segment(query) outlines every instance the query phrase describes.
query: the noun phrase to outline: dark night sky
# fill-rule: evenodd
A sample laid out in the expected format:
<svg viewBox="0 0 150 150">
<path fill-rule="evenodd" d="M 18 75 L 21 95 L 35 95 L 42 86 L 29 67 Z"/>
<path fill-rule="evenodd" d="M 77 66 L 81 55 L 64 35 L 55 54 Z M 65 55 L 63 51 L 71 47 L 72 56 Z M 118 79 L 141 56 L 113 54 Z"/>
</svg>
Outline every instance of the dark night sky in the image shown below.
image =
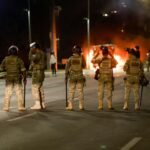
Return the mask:
<svg viewBox="0 0 150 150">
<path fill-rule="evenodd" d="M 91 0 L 91 8 L 90 12 L 91 18 L 91 43 L 94 44 L 113 42 L 113 36 L 122 36 L 120 32 L 123 24 L 126 31 L 126 35 L 137 35 L 146 36 L 150 35 L 149 27 L 150 21 L 148 14 L 142 5 L 138 1 L 140 0 Z M 0 5 L 0 52 L 1 50 L 0 61 L 7 53 L 7 49 L 11 44 L 15 44 L 19 46 L 20 50 L 20 55 L 27 64 L 28 60 L 28 20 L 27 13 L 23 10 L 28 7 L 27 0 L 1 0 Z M 55 5 L 59 5 L 62 9 L 57 17 L 57 36 L 60 40 L 59 45 L 59 57 L 68 57 L 71 53 L 71 49 L 74 44 L 80 44 L 81 46 L 86 44 L 86 21 L 82 19 L 87 16 L 87 0 L 55 0 Z M 51 14 L 52 6 L 52 0 L 30 0 L 31 4 L 31 21 L 32 37 L 32 41 L 38 41 L 41 45 L 43 49 L 50 47 L 49 32 L 51 29 L 51 20 L 52 12 Z M 120 13 L 113 15 L 113 14 L 108 18 L 101 17 L 103 12 L 109 12 L 115 9 Z M 127 2 L 125 3 L 129 5 L 126 9 L 121 6 L 122 2 Z M 145 22 L 147 26 L 145 28 Z"/>
</svg>

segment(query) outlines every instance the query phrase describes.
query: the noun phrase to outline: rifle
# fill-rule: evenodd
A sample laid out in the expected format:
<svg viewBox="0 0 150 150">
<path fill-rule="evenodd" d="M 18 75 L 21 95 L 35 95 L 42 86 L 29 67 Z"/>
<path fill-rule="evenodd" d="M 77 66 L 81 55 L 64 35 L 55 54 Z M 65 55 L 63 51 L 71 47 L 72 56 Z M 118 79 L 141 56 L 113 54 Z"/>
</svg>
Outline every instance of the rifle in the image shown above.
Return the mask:
<svg viewBox="0 0 150 150">
<path fill-rule="evenodd" d="M 26 89 L 26 80 L 25 81 L 24 79 L 23 84 L 24 93 L 23 104 L 25 108 L 25 101 Z"/>
<path fill-rule="evenodd" d="M 26 76 L 26 72 L 24 72 L 21 78 L 23 78 L 23 91 L 24 89 L 23 94 L 24 92 L 23 102 L 24 108 L 25 106 L 25 102 L 26 96 L 25 98 L 26 92 L 26 82 L 27 84 Z"/>
<path fill-rule="evenodd" d="M 42 83 L 39 87 L 38 91 L 39 90 L 40 103 L 41 109 L 44 109 L 42 103 L 42 95 L 41 91 Z"/>
<path fill-rule="evenodd" d="M 143 86 L 141 86 L 141 91 L 140 96 L 139 105 L 141 108 L 142 102 L 143 90 Z"/>
</svg>

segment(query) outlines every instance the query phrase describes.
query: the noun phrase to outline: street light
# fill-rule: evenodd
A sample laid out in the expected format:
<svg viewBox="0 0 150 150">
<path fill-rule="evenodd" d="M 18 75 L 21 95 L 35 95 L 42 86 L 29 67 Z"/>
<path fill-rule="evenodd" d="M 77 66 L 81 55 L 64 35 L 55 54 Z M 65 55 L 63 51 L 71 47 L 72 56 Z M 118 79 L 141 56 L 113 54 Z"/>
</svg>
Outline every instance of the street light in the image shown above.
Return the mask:
<svg viewBox="0 0 150 150">
<path fill-rule="evenodd" d="M 28 22 L 29 34 L 29 45 L 32 41 L 31 34 L 31 25 L 30 14 L 30 10 L 29 9 L 27 10 L 28 16 Z"/>
<path fill-rule="evenodd" d="M 28 0 L 28 9 L 25 9 L 26 13 L 27 11 L 28 17 L 28 31 L 29 33 L 28 32 L 29 36 L 29 45 L 32 41 L 31 30 L 31 24 L 30 11 L 30 0 Z"/>
<path fill-rule="evenodd" d="M 90 43 L 90 19 L 86 17 L 86 18 L 83 19 L 86 20 L 87 24 L 87 43 L 88 49 L 88 53 L 89 55 Z"/>
</svg>

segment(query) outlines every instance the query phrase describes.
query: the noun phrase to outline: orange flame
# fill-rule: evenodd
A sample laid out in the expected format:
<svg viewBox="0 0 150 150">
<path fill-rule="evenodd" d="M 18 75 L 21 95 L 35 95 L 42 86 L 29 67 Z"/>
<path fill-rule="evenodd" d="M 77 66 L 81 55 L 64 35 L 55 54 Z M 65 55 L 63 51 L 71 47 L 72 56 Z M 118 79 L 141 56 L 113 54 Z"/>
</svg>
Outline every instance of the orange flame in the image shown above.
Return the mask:
<svg viewBox="0 0 150 150">
<path fill-rule="evenodd" d="M 122 55 L 114 54 L 114 56 L 116 60 L 118 63 L 116 67 L 117 68 L 113 68 L 115 69 L 113 70 L 118 72 L 123 70 L 123 65 L 125 64 L 125 60 L 120 56 Z M 86 56 L 87 64 L 89 64 L 89 69 L 92 70 L 96 70 L 97 67 L 98 69 L 98 65 L 93 64 L 95 65 L 93 65 L 91 62 L 92 58 L 93 58 L 93 54 L 94 54 L 93 50 L 90 50 L 89 54 L 87 55 Z"/>
</svg>

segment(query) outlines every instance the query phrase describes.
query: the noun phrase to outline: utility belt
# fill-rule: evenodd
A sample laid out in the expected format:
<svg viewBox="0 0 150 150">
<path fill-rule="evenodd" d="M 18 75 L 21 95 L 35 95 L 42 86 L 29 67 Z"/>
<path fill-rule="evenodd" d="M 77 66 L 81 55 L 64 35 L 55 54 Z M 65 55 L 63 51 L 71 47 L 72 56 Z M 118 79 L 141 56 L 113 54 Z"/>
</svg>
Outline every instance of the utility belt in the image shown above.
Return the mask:
<svg viewBox="0 0 150 150">
<path fill-rule="evenodd" d="M 41 65 L 33 65 L 32 68 L 34 70 L 44 70 L 43 66 Z"/>
<path fill-rule="evenodd" d="M 7 74 L 6 77 L 6 83 L 21 83 L 22 79 L 22 75 L 20 74 L 15 75 L 11 75 Z"/>
<path fill-rule="evenodd" d="M 70 80 L 75 81 L 84 81 L 85 79 L 85 78 L 82 72 L 70 71 L 69 76 Z"/>
<path fill-rule="evenodd" d="M 33 71 L 44 71 L 44 69 L 38 68 L 34 67 L 36 68 L 33 67 Z"/>
<path fill-rule="evenodd" d="M 132 75 L 128 75 L 125 77 L 124 78 L 125 83 L 126 81 L 132 84 L 138 83 L 137 84 L 140 82 L 140 76 L 139 75 L 137 76 Z"/>
</svg>

